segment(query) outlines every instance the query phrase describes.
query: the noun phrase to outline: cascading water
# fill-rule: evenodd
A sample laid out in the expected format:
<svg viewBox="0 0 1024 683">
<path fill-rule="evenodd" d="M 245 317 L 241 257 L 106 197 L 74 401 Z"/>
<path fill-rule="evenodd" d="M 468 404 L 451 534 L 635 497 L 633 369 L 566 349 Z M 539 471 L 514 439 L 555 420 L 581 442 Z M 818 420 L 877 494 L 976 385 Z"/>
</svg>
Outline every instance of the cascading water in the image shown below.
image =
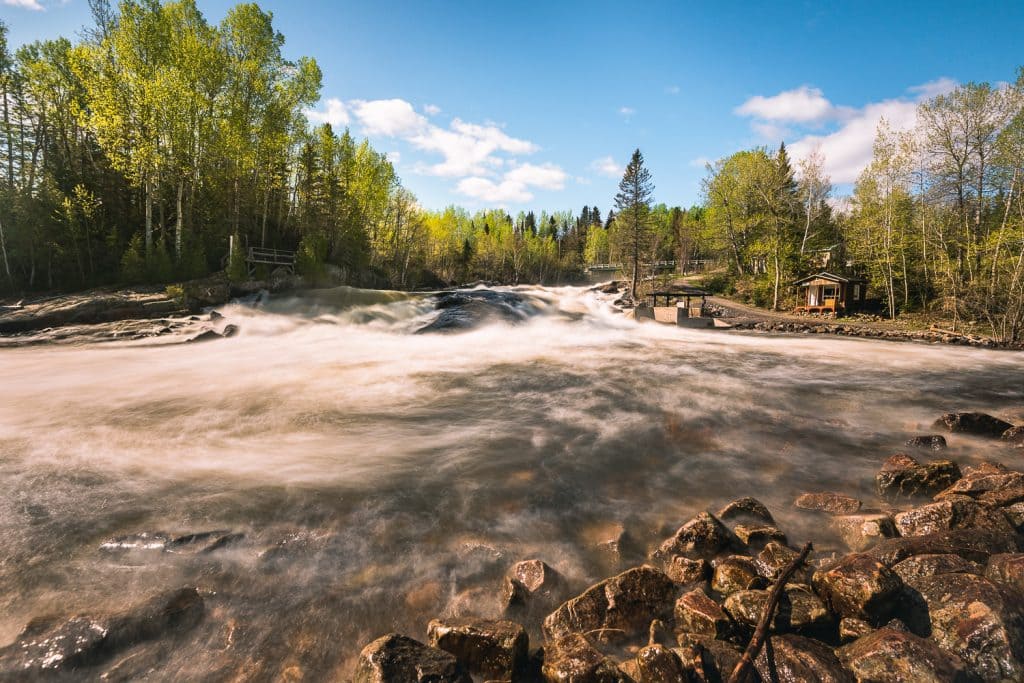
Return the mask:
<svg viewBox="0 0 1024 683">
<path fill-rule="evenodd" d="M 616 313 L 605 298 L 581 288 L 501 288 L 502 309 L 490 316 L 491 300 L 447 334 L 420 334 L 442 315 L 433 296 L 340 288 L 223 309 L 224 321 L 240 327 L 239 336 L 204 344 L 136 343 L 0 349 L 0 646 L 8 644 L 34 616 L 118 611 L 164 589 L 196 585 L 206 600 L 204 620 L 174 640 L 139 645 L 153 656 L 148 675 L 159 679 L 278 678 L 346 676 L 361 645 L 388 630 L 423 636 L 428 618 L 458 611 L 491 614 L 502 574 L 517 559 L 546 559 L 580 588 L 615 568 L 600 542 L 627 530 L 639 561 L 645 550 L 695 512 L 752 494 L 768 504 L 795 543 L 810 528 L 790 504 L 800 491 L 840 489 L 872 500 L 871 479 L 881 461 L 945 410 L 977 408 L 1024 423 L 1024 358 L 1016 354 L 916 344 L 815 337 L 776 337 L 636 324 Z M 985 457 L 991 445 L 962 436 L 951 440 L 951 457 L 963 462 Z M 198 552 L 172 539 L 213 529 L 230 541 Z"/>
</svg>

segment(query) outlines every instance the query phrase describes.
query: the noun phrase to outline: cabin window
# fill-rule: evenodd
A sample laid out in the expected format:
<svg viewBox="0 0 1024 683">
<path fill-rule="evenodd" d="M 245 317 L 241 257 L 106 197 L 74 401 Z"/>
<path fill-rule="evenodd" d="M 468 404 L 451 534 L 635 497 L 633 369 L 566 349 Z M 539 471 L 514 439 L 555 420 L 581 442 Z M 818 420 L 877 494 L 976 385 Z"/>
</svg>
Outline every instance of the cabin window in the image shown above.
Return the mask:
<svg viewBox="0 0 1024 683">
<path fill-rule="evenodd" d="M 854 284 L 853 289 L 853 298 L 855 301 L 860 299 L 860 290 L 861 288 L 859 284 Z"/>
<path fill-rule="evenodd" d="M 823 300 L 835 299 L 837 290 L 835 286 L 827 286 L 823 288 Z"/>
</svg>

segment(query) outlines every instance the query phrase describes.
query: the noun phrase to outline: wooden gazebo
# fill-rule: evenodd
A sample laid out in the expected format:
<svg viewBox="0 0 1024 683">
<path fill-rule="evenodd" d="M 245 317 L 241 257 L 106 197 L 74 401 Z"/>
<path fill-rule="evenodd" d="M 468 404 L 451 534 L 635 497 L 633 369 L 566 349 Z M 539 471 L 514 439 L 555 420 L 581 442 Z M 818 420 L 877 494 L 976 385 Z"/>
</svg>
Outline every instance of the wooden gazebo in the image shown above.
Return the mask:
<svg viewBox="0 0 1024 683">
<path fill-rule="evenodd" d="M 663 299 L 665 307 L 677 305 L 684 300 L 686 310 L 691 310 L 691 300 L 700 297 L 701 309 L 709 293 L 698 288 L 687 285 L 675 285 L 663 290 L 651 292 L 647 297 L 651 302 L 652 307 L 657 308 L 659 299 Z"/>
</svg>

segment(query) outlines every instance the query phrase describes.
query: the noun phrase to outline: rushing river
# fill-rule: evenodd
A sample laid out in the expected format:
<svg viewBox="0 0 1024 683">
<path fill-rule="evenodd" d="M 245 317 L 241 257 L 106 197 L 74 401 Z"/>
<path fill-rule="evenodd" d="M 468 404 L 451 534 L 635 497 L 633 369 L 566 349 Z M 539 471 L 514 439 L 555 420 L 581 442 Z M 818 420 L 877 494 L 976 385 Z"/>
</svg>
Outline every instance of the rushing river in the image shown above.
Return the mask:
<svg viewBox="0 0 1024 683">
<path fill-rule="evenodd" d="M 555 566 L 579 588 L 615 570 L 618 559 L 600 545 L 626 530 L 622 562 L 631 562 L 691 515 L 748 494 L 765 501 L 793 543 L 820 529 L 790 505 L 800 491 L 840 489 L 874 502 L 871 485 L 880 461 L 948 410 L 981 410 L 1024 423 L 1024 355 L 941 346 L 819 337 L 780 337 L 635 324 L 615 313 L 605 297 L 579 289 L 521 289 L 530 317 L 521 324 L 493 323 L 458 334 L 412 334 L 438 315 L 431 298 L 343 289 L 251 307 L 232 305 L 221 310 L 241 334 L 205 344 L 145 343 L 34 347 L 0 351 L 0 644 L 9 644 L 33 616 L 119 611 L 165 588 L 196 585 L 206 598 L 206 617 L 153 660 L 153 679 L 258 679 L 345 677 L 364 642 L 396 629 L 423 640 L 428 619 L 446 613 L 492 613 L 502 573 L 516 560 L 538 557 Z M 213 552 L 109 551 L 108 540 L 141 533 L 174 535 L 213 530 L 242 534 Z M 949 457 L 965 462 L 992 455 L 996 447 L 965 437 L 950 439 Z"/>
</svg>

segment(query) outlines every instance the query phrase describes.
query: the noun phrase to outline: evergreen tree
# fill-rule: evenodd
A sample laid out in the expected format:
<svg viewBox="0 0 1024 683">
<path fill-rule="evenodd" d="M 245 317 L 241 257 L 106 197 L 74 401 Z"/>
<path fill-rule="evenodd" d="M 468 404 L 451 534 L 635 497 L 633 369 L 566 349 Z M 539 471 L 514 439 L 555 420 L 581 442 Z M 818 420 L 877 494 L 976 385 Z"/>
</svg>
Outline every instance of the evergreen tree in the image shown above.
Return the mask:
<svg viewBox="0 0 1024 683">
<path fill-rule="evenodd" d="M 651 226 L 650 213 L 654 187 L 649 169 L 644 168 L 644 159 L 639 149 L 635 149 L 619 184 L 619 190 L 615 197 L 615 205 L 619 212 L 616 222 L 616 238 L 618 249 L 628 260 L 631 266 L 631 297 L 636 301 L 640 274 L 641 260 L 646 252 L 650 240 Z"/>
</svg>

